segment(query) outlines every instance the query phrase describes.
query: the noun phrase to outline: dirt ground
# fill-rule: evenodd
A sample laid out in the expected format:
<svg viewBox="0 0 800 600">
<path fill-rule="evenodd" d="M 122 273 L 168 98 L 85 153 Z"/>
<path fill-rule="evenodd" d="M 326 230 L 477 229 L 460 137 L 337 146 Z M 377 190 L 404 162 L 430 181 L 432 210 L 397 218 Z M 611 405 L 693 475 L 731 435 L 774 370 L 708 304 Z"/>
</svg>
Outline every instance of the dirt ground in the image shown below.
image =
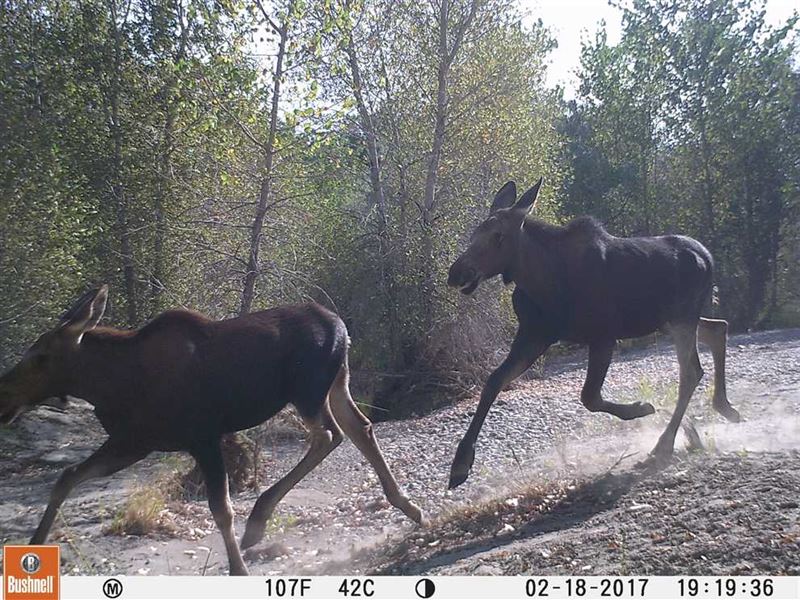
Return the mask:
<svg viewBox="0 0 800 600">
<path fill-rule="evenodd" d="M 745 452 L 722 455 L 697 454 L 680 460 L 664 471 L 646 474 L 630 469 L 578 481 L 568 480 L 509 493 L 507 498 L 458 511 L 440 520 L 427 529 L 388 543 L 358 564 L 362 571 L 396 575 L 508 575 L 529 574 L 552 575 L 674 575 L 690 573 L 696 575 L 746 575 L 767 574 L 800 575 L 800 475 L 797 452 L 751 454 Z"/>
<path fill-rule="evenodd" d="M 677 390 L 677 367 L 672 347 L 664 340 L 653 348 L 619 351 L 604 389 L 607 398 L 623 402 L 643 400 L 658 406 L 656 415 L 628 423 L 586 411 L 577 400 L 585 369 L 585 352 L 547 364 L 545 379 L 522 382 L 499 397 L 480 437 L 473 475 L 455 491 L 445 490 L 452 452 L 471 418 L 477 396 L 420 418 L 378 424 L 375 431 L 390 465 L 408 494 L 424 507 L 432 524 L 417 528 L 384 501 L 374 473 L 348 441 L 340 447 L 286 497 L 270 524 L 265 541 L 245 555 L 252 574 L 417 573 L 456 574 L 623 574 L 800 573 L 800 329 L 733 336 L 729 342 L 728 394 L 746 421 L 729 425 L 709 409 L 710 355 L 701 356 L 707 374 L 687 412 L 707 449 L 702 453 L 678 452 L 672 465 L 662 472 L 642 473 L 632 468 L 651 449 L 669 416 Z M 136 499 L 166 485 L 172 472 L 188 463 L 177 455 L 159 454 L 114 477 L 83 484 L 65 504 L 50 539 L 61 543 L 67 572 L 78 574 L 224 574 L 228 567 L 221 541 L 204 501 L 169 501 L 157 508 L 158 529 L 145 535 L 110 534 L 121 513 Z M 88 405 L 76 401 L 65 414 L 44 409 L 24 415 L 12 427 L 0 429 L 0 544 L 25 542 L 32 534 L 60 469 L 87 456 L 105 437 Z M 260 460 L 261 489 L 292 467 L 305 452 L 302 436 L 283 427 L 265 429 Z M 239 534 L 257 493 L 250 489 L 233 497 Z"/>
</svg>

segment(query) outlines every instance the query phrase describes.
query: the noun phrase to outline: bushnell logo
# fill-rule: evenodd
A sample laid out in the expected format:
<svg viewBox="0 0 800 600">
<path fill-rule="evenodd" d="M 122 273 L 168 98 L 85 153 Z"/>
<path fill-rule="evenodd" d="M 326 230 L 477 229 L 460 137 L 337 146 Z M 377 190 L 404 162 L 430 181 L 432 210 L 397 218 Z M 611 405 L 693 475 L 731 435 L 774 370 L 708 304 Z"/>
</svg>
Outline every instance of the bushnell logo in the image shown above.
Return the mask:
<svg viewBox="0 0 800 600">
<path fill-rule="evenodd" d="M 41 565 L 41 561 L 38 555 L 34 553 L 30 552 L 23 556 L 20 563 L 23 570 L 26 574 L 32 575 L 39 571 Z"/>
<path fill-rule="evenodd" d="M 4 546 L 3 551 L 3 600 L 58 600 L 60 596 L 60 554 L 58 545 L 48 546 Z"/>
</svg>

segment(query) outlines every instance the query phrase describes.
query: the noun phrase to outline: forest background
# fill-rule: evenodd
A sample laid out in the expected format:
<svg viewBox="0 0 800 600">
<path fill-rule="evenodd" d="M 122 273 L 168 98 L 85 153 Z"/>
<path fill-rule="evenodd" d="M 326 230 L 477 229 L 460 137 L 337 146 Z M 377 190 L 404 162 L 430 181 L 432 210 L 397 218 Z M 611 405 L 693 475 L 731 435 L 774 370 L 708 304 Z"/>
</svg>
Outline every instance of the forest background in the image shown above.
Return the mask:
<svg viewBox="0 0 800 600">
<path fill-rule="evenodd" d="M 574 99 L 546 83 L 549 57 L 557 42 L 547 24 L 512 0 L 0 0 L 0 368 L 10 365 L 86 288 L 105 282 L 112 286 L 108 323 L 135 328 L 169 307 L 190 307 L 219 319 L 284 303 L 315 300 L 337 311 L 347 323 L 353 342 L 351 365 L 362 397 L 379 420 L 429 409 L 470 389 L 498 361 L 516 329 L 508 290 L 493 282 L 468 299 L 445 287 L 447 268 L 487 212 L 493 193 L 509 178 L 524 187 L 545 176 L 537 217 L 560 224 L 581 213 L 596 216 L 615 236 L 682 232 L 701 240 L 716 256 L 716 312 L 737 329 L 800 326 L 800 78 L 797 15 L 777 26 L 768 25 L 762 0 L 621 0 L 622 26 L 619 42 L 611 44 L 604 24 L 583 42 Z"/>
</svg>

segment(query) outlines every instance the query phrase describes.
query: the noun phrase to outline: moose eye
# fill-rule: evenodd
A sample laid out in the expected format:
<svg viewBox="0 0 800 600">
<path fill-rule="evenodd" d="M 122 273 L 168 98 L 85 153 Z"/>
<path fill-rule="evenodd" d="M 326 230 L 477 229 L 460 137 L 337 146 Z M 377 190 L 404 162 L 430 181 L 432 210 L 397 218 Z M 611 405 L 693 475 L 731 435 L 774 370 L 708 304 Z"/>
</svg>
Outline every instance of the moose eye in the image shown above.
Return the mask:
<svg viewBox="0 0 800 600">
<path fill-rule="evenodd" d="M 495 246 L 500 246 L 503 240 L 503 236 L 502 232 L 497 231 L 499 232 L 494 232 L 492 236 L 492 240 Z"/>
<path fill-rule="evenodd" d="M 38 367 L 45 366 L 49 361 L 49 356 L 46 354 L 37 354 L 32 357 L 33 364 Z"/>
</svg>

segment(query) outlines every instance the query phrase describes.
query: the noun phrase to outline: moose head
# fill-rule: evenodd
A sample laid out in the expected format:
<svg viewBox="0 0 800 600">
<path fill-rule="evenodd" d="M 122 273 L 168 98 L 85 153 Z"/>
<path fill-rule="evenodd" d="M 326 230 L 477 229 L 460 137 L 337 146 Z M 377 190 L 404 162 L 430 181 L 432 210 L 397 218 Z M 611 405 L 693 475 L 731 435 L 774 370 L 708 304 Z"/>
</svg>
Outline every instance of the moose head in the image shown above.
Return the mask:
<svg viewBox="0 0 800 600">
<path fill-rule="evenodd" d="M 22 413 L 44 404 L 62 407 L 66 405 L 66 396 L 71 385 L 73 367 L 80 352 L 83 335 L 97 325 L 104 312 L 108 296 L 108 287 L 104 285 L 98 289 L 92 290 L 81 296 L 63 316 L 55 328 L 45 333 L 28 349 L 19 362 L 0 378 L 0 423 L 9 424 Z"/>
<path fill-rule="evenodd" d="M 516 184 L 512 181 L 506 182 L 495 195 L 490 211 L 489 217 L 476 228 L 471 237 L 469 247 L 451 266 L 448 277 L 448 286 L 459 288 L 461 292 L 467 295 L 472 294 L 482 281 L 501 274 L 506 283 L 511 281 L 510 271 L 514 263 L 519 235 L 526 217 L 534 208 L 543 179 L 541 177 L 538 182 L 527 191 L 517 200 Z"/>
</svg>

